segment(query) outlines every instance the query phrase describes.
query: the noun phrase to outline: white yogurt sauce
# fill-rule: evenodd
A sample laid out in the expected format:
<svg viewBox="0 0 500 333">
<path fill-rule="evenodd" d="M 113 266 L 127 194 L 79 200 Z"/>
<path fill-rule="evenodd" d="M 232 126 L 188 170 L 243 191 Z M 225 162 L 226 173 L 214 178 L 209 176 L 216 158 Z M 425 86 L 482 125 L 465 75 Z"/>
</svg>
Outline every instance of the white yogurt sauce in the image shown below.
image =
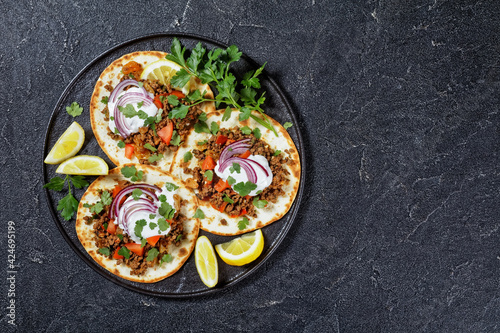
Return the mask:
<svg viewBox="0 0 500 333">
<path fill-rule="evenodd" d="M 273 175 L 271 170 L 269 166 L 268 160 L 263 156 L 259 155 L 250 155 L 247 159 L 253 160 L 261 165 L 268 172 L 268 176 L 259 168 L 254 168 L 257 175 L 256 189 L 250 192 L 249 196 L 255 196 L 258 192 L 263 190 L 268 187 L 272 183 Z M 231 186 L 234 190 L 234 185 L 241 182 L 247 182 L 248 178 L 247 174 L 243 168 L 240 168 L 240 172 L 238 173 L 235 171 L 231 173 L 229 165 L 224 171 L 225 172 L 220 172 L 219 167 L 219 162 L 218 160 L 216 166 L 214 170 L 218 177 L 226 181 L 229 175 L 237 181 Z"/>
<path fill-rule="evenodd" d="M 141 238 L 136 236 L 134 231 L 138 221 L 144 219 L 147 223 L 143 228 L 141 234 L 143 238 L 147 238 L 159 235 L 167 235 L 170 231 L 170 227 L 163 231 L 160 230 L 158 224 L 158 219 L 163 217 L 157 211 L 153 214 L 148 213 L 142 211 L 138 212 L 134 212 L 130 215 L 128 228 L 130 232 L 129 237 L 136 243 L 141 243 Z M 157 192 L 157 196 L 165 195 L 167 204 L 168 203 L 175 209 L 173 196 L 177 193 L 177 190 L 169 191 L 164 187 L 160 193 Z M 126 199 L 122 205 L 126 203 L 134 200 L 135 199 L 131 196 Z M 119 221 L 119 217 L 115 220 L 115 224 L 121 224 L 125 221 Z M 154 204 L 159 208 L 162 202 L 158 201 Z M 145 193 L 140 196 L 142 198 L 146 198 Z"/>
<path fill-rule="evenodd" d="M 137 116 L 129 118 L 125 116 L 125 123 L 132 132 L 133 133 L 137 133 L 139 130 L 139 128 L 144 126 L 145 119 L 141 119 Z M 143 105 L 141 108 L 138 108 L 138 103 L 130 103 L 134 108 L 137 111 L 141 110 L 148 114 L 148 116 L 154 116 L 158 113 L 158 109 L 153 102 L 148 106 Z M 112 132 L 116 134 L 116 125 L 114 120 L 115 114 L 115 109 L 116 103 L 109 102 L 108 101 L 109 120 L 109 127 Z M 129 92 L 143 92 L 142 88 L 135 87 L 131 87 L 131 88 L 123 92 L 117 97 L 116 102 L 118 101 L 120 97 Z M 154 99 L 154 95 L 148 92 L 149 96 Z"/>
</svg>

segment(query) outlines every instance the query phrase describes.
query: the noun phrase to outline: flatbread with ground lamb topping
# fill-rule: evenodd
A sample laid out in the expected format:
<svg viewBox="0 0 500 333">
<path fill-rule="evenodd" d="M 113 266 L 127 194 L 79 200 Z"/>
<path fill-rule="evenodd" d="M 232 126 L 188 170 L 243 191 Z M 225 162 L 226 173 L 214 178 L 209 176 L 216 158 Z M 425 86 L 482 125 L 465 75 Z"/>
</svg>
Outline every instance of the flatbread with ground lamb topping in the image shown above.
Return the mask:
<svg viewBox="0 0 500 333">
<path fill-rule="evenodd" d="M 127 54 L 112 62 L 102 73 L 96 83 L 90 102 L 90 117 L 93 132 L 101 148 L 115 165 L 130 163 L 152 164 L 163 170 L 168 171 L 176 147 L 173 143 L 165 144 L 156 134 L 171 121 L 175 122 L 174 131 L 178 133 L 183 141 L 183 136 L 188 133 L 196 121 L 198 113 L 215 111 L 214 102 L 205 102 L 191 108 L 186 118 L 180 119 L 167 120 L 168 109 L 172 106 L 165 100 L 170 92 L 180 92 L 169 86 L 163 85 L 157 81 L 140 80 L 141 73 L 148 65 L 156 61 L 164 59 L 167 53 L 158 51 L 141 51 Z M 163 111 L 160 115 L 162 122 L 153 124 L 157 127 L 153 130 L 152 126 L 140 128 L 142 134 L 131 135 L 127 138 L 122 137 L 117 131 L 111 131 L 109 127 L 110 122 L 107 104 L 109 96 L 118 83 L 125 79 L 131 79 L 141 82 L 143 88 L 156 98 L 160 97 Z M 209 86 L 193 78 L 190 82 L 190 91 L 199 90 L 206 98 L 213 99 L 213 94 Z M 133 145 L 134 153 L 128 159 L 124 143 L 129 143 Z M 157 161 L 148 162 L 150 156 L 163 154 L 163 158 L 158 158 Z M 151 150 L 143 147 L 149 141 L 154 146 Z"/>
<path fill-rule="evenodd" d="M 188 137 L 186 141 L 176 153 L 170 171 L 175 176 L 183 180 L 189 188 L 194 189 L 205 216 L 201 221 L 201 228 L 211 233 L 228 236 L 242 234 L 265 226 L 280 219 L 288 212 L 298 192 L 301 169 L 300 160 L 296 147 L 287 131 L 275 120 L 267 116 L 280 136 L 277 136 L 252 118 L 240 122 L 235 115 L 223 122 L 224 110 L 218 110 L 207 115 L 206 126 L 199 125 Z M 211 170 L 203 167 L 208 155 L 216 162 L 219 158 L 222 150 L 234 141 L 246 139 L 250 144 L 251 156 L 260 155 L 265 156 L 273 173 L 272 183 L 259 194 L 251 196 L 240 196 L 235 190 L 235 183 L 230 187 L 219 178 L 214 171 L 206 173 Z M 260 118 L 258 111 L 251 114 Z M 242 167 L 238 172 L 245 172 Z"/>
<path fill-rule="evenodd" d="M 76 222 L 76 232 L 81 243 L 90 256 L 100 265 L 112 273 L 124 279 L 137 282 L 150 283 L 156 282 L 166 278 L 179 270 L 189 257 L 195 246 L 200 224 L 198 219 L 194 218 L 197 207 L 197 200 L 193 193 L 183 185 L 181 181 L 164 172 L 150 166 L 134 164 L 129 164 L 110 170 L 108 175 L 99 177 L 90 185 L 81 199 L 79 204 Z M 118 226 L 112 225 L 114 230 L 110 232 L 109 228 L 111 223 L 109 215 L 110 207 L 109 200 L 99 213 L 95 213 L 96 204 L 103 201 L 103 191 L 107 191 L 107 197 L 116 190 L 116 186 L 125 188 L 137 184 L 144 184 L 155 185 L 162 188 L 172 184 L 179 187 L 175 190 L 178 195 L 180 207 L 170 222 L 170 230 L 168 235 L 160 236 L 154 245 L 149 244 L 150 239 L 145 243 L 143 257 L 130 252 L 130 258 L 115 259 L 115 252 L 119 253 L 119 249 L 126 247 L 125 243 L 132 242 L 127 234 Z M 134 166 L 138 172 L 142 170 L 143 174 L 141 181 L 132 182 L 121 173 L 122 168 Z M 147 256 L 154 251 L 159 251 L 153 253 L 148 260 Z"/>
</svg>

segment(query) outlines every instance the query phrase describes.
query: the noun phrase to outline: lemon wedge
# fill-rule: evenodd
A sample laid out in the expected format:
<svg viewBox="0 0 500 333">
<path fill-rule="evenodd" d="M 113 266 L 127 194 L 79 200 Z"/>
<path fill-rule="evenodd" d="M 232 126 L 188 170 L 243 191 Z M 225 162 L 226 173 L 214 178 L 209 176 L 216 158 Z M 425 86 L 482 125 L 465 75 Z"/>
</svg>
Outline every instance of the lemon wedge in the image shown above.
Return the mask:
<svg viewBox="0 0 500 333">
<path fill-rule="evenodd" d="M 47 164 L 57 164 L 75 155 L 81 148 L 84 142 L 85 138 L 85 133 L 83 129 L 77 122 L 73 122 L 65 131 L 61 136 L 56 142 L 52 148 L 44 161 Z"/>
<path fill-rule="evenodd" d="M 106 162 L 101 158 L 97 156 L 83 155 L 79 155 L 81 156 L 76 156 L 69 159 L 60 164 L 55 173 L 65 174 L 78 175 L 107 175 L 109 170 Z"/>
<path fill-rule="evenodd" d="M 162 59 L 152 63 L 145 67 L 142 73 L 140 78 L 143 80 L 147 79 L 152 80 L 157 80 L 163 85 L 170 83 L 171 78 L 176 74 L 176 72 L 183 68 L 176 63 L 166 59 Z M 180 90 L 186 95 L 190 92 L 191 80 Z"/>
<path fill-rule="evenodd" d="M 264 238 L 260 229 L 256 230 L 256 231 L 243 235 L 228 242 L 216 245 L 215 248 L 222 260 L 229 265 L 240 266 L 250 263 L 259 257 L 263 250 L 264 244 Z"/>
<path fill-rule="evenodd" d="M 217 259 L 212 245 L 209 239 L 206 236 L 202 236 L 197 239 L 195 251 L 195 261 L 197 270 L 200 277 L 203 283 L 207 286 L 211 288 L 217 284 L 218 280 L 218 268 Z"/>
</svg>

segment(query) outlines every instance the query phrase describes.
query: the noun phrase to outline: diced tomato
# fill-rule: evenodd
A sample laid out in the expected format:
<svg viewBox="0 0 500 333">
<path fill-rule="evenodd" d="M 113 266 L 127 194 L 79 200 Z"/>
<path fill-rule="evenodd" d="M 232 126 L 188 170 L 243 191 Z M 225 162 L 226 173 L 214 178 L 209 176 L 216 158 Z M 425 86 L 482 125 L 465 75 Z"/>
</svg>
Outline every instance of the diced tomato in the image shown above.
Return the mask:
<svg viewBox="0 0 500 333">
<path fill-rule="evenodd" d="M 226 145 L 228 145 L 233 143 L 237 140 L 228 139 L 227 138 Z"/>
<path fill-rule="evenodd" d="M 205 170 L 213 170 L 215 168 L 216 164 L 212 157 L 208 155 L 207 155 L 202 165 L 202 169 Z"/>
<path fill-rule="evenodd" d="M 251 152 L 248 150 L 243 153 L 239 155 L 241 156 L 238 157 L 246 159 L 247 158 L 251 155 Z"/>
<path fill-rule="evenodd" d="M 158 236 L 154 236 L 147 238 L 147 242 L 152 246 L 154 247 L 156 243 L 157 243 L 160 238 L 160 235 L 156 235 Z"/>
<path fill-rule="evenodd" d="M 180 91 L 176 90 L 172 90 L 170 94 L 170 95 L 174 95 L 180 99 L 185 98 L 185 94 Z"/>
<path fill-rule="evenodd" d="M 157 132 L 158 135 L 166 145 L 169 145 L 171 139 L 173 134 L 173 130 L 174 126 L 172 121 L 170 121 L 167 125 Z"/>
<path fill-rule="evenodd" d="M 129 159 L 133 159 L 132 158 L 134 154 L 134 145 L 132 144 L 126 144 L 125 147 L 125 157 Z"/>
<path fill-rule="evenodd" d="M 124 256 L 118 254 L 118 250 L 119 251 L 121 247 L 118 247 L 113 254 L 113 258 L 116 259 L 124 259 Z"/>
<path fill-rule="evenodd" d="M 114 222 L 114 219 L 111 219 L 108 224 L 107 231 L 107 232 L 111 234 L 115 234 L 116 232 L 117 226 Z"/>
<path fill-rule="evenodd" d="M 253 197 L 249 195 L 248 195 L 244 197 L 245 199 L 249 200 Z"/>
<path fill-rule="evenodd" d="M 218 135 L 215 143 L 221 145 L 225 143 L 228 139 L 227 136 L 222 135 Z"/>
<path fill-rule="evenodd" d="M 223 202 L 225 203 L 221 204 L 221 206 L 217 208 L 217 207 L 212 204 L 211 205 L 212 207 L 220 212 L 224 212 L 225 208 L 226 207 L 228 203 L 227 202 Z"/>
<path fill-rule="evenodd" d="M 218 192 L 222 192 L 223 191 L 227 188 L 230 188 L 230 185 L 225 181 L 221 179 L 219 179 L 219 180 L 215 186 L 214 187 Z"/>
<path fill-rule="evenodd" d="M 112 197 L 115 198 L 116 196 L 122 189 L 119 185 L 115 185 L 115 186 L 113 190 Z"/>
<path fill-rule="evenodd" d="M 133 243 L 128 243 L 124 245 L 127 248 L 131 251 L 139 256 L 143 256 L 144 252 L 144 248 L 140 246 L 142 245 L 141 244 Z"/>
<path fill-rule="evenodd" d="M 126 75 L 135 72 L 142 72 L 142 66 L 138 63 L 134 61 L 130 61 L 124 65 L 122 69 L 122 73 Z"/>
<path fill-rule="evenodd" d="M 163 108 L 163 104 L 160 99 L 159 96 L 160 95 L 158 95 L 154 97 L 153 102 L 158 109 L 162 109 Z"/>
<path fill-rule="evenodd" d="M 242 209 L 239 215 L 230 215 L 230 217 L 234 218 L 247 214 L 247 210 L 246 209 Z"/>
</svg>

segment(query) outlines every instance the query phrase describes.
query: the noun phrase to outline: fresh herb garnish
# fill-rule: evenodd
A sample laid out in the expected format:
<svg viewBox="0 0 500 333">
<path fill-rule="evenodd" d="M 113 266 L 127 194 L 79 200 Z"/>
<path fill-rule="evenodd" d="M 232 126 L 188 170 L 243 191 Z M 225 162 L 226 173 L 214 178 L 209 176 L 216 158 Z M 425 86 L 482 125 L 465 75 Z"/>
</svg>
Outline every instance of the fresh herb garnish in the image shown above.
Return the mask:
<svg viewBox="0 0 500 333">
<path fill-rule="evenodd" d="M 279 156 L 277 155 L 281 154 L 281 150 L 276 150 L 273 155 L 274 156 Z"/>
<path fill-rule="evenodd" d="M 243 197 L 249 194 L 249 193 L 257 188 L 257 185 L 249 181 L 245 182 L 241 182 L 234 185 L 233 189 L 242 197 Z"/>
<path fill-rule="evenodd" d="M 157 224 L 152 222 L 149 223 L 149 227 L 152 231 L 153 230 L 157 227 Z"/>
<path fill-rule="evenodd" d="M 74 117 L 81 115 L 83 109 L 77 102 L 73 102 L 69 107 L 66 107 L 66 110 L 68 114 Z"/>
<path fill-rule="evenodd" d="M 187 151 L 183 156 L 184 163 L 185 162 L 187 162 L 191 160 L 193 156 L 191 152 L 189 151 Z"/>
<path fill-rule="evenodd" d="M 158 249 L 157 249 L 153 247 L 148 252 L 146 260 L 147 261 L 149 262 L 154 260 L 158 255 L 159 253 Z"/>
<path fill-rule="evenodd" d="M 117 144 L 118 147 L 121 148 L 125 148 L 125 143 L 124 142 L 120 140 Z"/>
<path fill-rule="evenodd" d="M 283 125 L 284 129 L 286 130 L 294 125 L 290 122 L 285 122 Z"/>
<path fill-rule="evenodd" d="M 173 256 L 167 253 L 168 254 L 164 254 L 160 261 L 160 265 L 164 263 L 165 262 L 169 263 L 170 262 L 173 260 Z"/>
<path fill-rule="evenodd" d="M 229 120 L 232 112 L 232 110 L 229 106 L 225 109 L 222 119 L 222 121 L 226 121 Z"/>
<path fill-rule="evenodd" d="M 238 223 L 238 228 L 239 230 L 243 230 L 248 226 L 249 222 L 248 218 L 247 217 L 243 217 L 243 220 L 240 220 Z"/>
<path fill-rule="evenodd" d="M 182 104 L 174 108 L 170 111 L 168 115 L 169 119 L 176 118 L 181 119 L 185 118 L 189 110 L 189 106 Z"/>
<path fill-rule="evenodd" d="M 105 248 L 99 248 L 98 252 L 106 256 L 109 256 L 110 254 L 110 249 L 107 247 L 103 247 Z"/>
<path fill-rule="evenodd" d="M 186 48 L 182 46 L 178 39 L 174 38 L 171 48 L 171 53 L 166 56 L 166 59 L 173 61 L 183 67 L 171 78 L 171 84 L 176 87 L 181 87 L 185 86 L 192 76 L 200 79 L 203 84 L 208 84 L 215 88 L 218 94 L 215 98 L 216 108 L 222 103 L 240 110 L 239 120 L 242 121 L 251 117 L 260 124 L 278 135 L 270 121 L 265 115 L 261 105 L 265 102 L 264 91 L 258 98 L 256 89 L 260 89 L 260 82 L 258 77 L 262 72 L 266 64 L 256 70 L 245 73 L 241 82 L 244 87 L 237 92 L 237 87 L 238 83 L 235 77 L 229 70 L 231 63 L 238 61 L 242 54 L 234 44 L 224 50 L 216 48 L 208 52 L 199 42 L 186 60 L 185 55 Z M 256 110 L 260 113 L 261 118 L 250 114 L 252 110 Z M 207 101 L 207 99 L 201 98 L 197 103 Z"/>
<path fill-rule="evenodd" d="M 132 195 L 133 199 L 137 201 L 143 193 L 144 192 L 140 189 L 135 189 L 132 191 Z"/>
<path fill-rule="evenodd" d="M 203 121 L 198 121 L 194 126 L 195 132 L 198 133 L 206 133 L 211 134 L 210 129 L 209 129 L 207 124 Z"/>
<path fill-rule="evenodd" d="M 205 217 L 205 215 L 203 211 L 199 208 L 198 207 L 193 217 L 196 218 L 200 219 L 204 219 Z"/>
<path fill-rule="evenodd" d="M 57 191 L 61 191 L 64 187 L 67 180 L 68 184 L 68 194 L 64 197 L 58 202 L 57 210 L 61 210 L 61 216 L 67 221 L 71 219 L 78 208 L 78 202 L 73 196 L 71 190 L 71 184 L 77 189 L 79 189 L 89 185 L 84 176 L 73 176 L 67 175 L 64 179 L 57 177 L 52 178 L 49 183 L 46 184 L 42 187 Z"/>
<path fill-rule="evenodd" d="M 228 202 L 228 203 L 232 204 L 234 203 L 234 199 L 233 201 L 227 194 L 224 194 L 223 201 Z"/>
<path fill-rule="evenodd" d="M 171 220 L 173 217 L 175 213 L 175 209 L 168 203 L 166 202 L 162 202 L 161 205 L 158 210 L 159 214 L 163 216 L 166 220 Z M 162 221 L 161 223 L 159 218 L 158 222 L 160 229 L 160 230 L 164 231 L 164 230 L 169 227 L 162 228 Z"/>
<path fill-rule="evenodd" d="M 252 131 L 252 130 L 247 126 L 245 126 L 239 129 L 241 130 L 243 134 L 247 135 L 253 132 Z"/>
<path fill-rule="evenodd" d="M 108 96 L 104 96 L 101 100 L 101 103 L 106 104 L 108 104 L 109 97 Z"/>
<path fill-rule="evenodd" d="M 210 126 L 210 130 L 213 135 L 216 135 L 219 130 L 219 126 L 216 122 L 212 122 Z"/>
<path fill-rule="evenodd" d="M 197 145 L 203 145 L 207 143 L 208 141 L 209 140 L 205 140 L 197 142 Z"/>
<path fill-rule="evenodd" d="M 141 180 L 143 175 L 143 171 L 141 170 L 138 171 L 135 167 L 136 166 L 125 166 L 121 168 L 121 172 L 124 177 L 129 178 L 130 178 L 131 181 L 136 182 L 134 181 L 139 181 Z"/>
<path fill-rule="evenodd" d="M 180 187 L 172 183 L 168 182 L 167 183 L 166 181 L 165 186 L 167 190 L 167 191 L 171 192 L 176 190 Z"/>
<path fill-rule="evenodd" d="M 157 150 L 156 148 L 149 143 L 147 143 L 144 145 L 144 149 L 145 148 L 153 152 L 156 152 Z"/>
<path fill-rule="evenodd" d="M 235 162 L 233 162 L 232 165 L 229 170 L 230 170 L 231 173 L 234 173 L 235 172 L 239 174 L 241 170 L 241 168 L 239 164 Z"/>
<path fill-rule="evenodd" d="M 212 181 L 213 179 L 213 172 L 212 170 L 208 170 L 207 171 L 206 170 L 204 174 L 205 178 L 209 181 Z"/>
<path fill-rule="evenodd" d="M 161 194 L 158 198 L 160 202 L 166 202 L 166 196 L 162 194 Z"/>
<path fill-rule="evenodd" d="M 183 236 L 184 235 L 180 234 L 176 237 L 176 241 L 175 239 L 176 242 L 181 240 Z"/>
<path fill-rule="evenodd" d="M 174 106 L 174 107 L 179 105 L 179 101 L 177 96 L 172 94 L 167 97 L 167 100 L 170 105 Z"/>
<path fill-rule="evenodd" d="M 253 136 L 254 134 L 255 138 L 260 139 L 261 137 L 261 132 L 259 128 L 255 128 L 253 131 Z"/>
<path fill-rule="evenodd" d="M 147 222 L 145 219 L 141 219 L 141 220 L 136 221 L 136 224 L 134 228 L 134 232 L 137 237 L 142 238 L 142 233 L 144 226 L 148 225 L 147 224 Z"/>
<path fill-rule="evenodd" d="M 123 234 L 117 234 L 116 236 L 121 240 L 123 240 Z"/>
<path fill-rule="evenodd" d="M 129 259 L 131 254 L 131 251 L 127 248 L 125 246 L 121 247 L 118 251 L 118 255 L 120 255 L 126 258 L 127 259 Z"/>
<path fill-rule="evenodd" d="M 179 146 L 181 142 L 181 138 L 179 134 L 178 134 L 176 130 L 174 130 L 172 134 L 171 140 L 170 141 L 170 145 Z"/>
<path fill-rule="evenodd" d="M 165 218 L 159 218 L 158 221 L 158 226 L 161 232 L 162 231 L 166 231 L 170 226 L 170 225 L 166 220 Z M 168 206 L 168 203 L 167 204 Z"/>
<path fill-rule="evenodd" d="M 253 200 L 253 204 L 255 207 L 260 209 L 265 207 L 268 203 L 266 200 L 259 200 L 259 198 L 257 195 Z"/>
<path fill-rule="evenodd" d="M 202 121 L 206 121 L 207 119 L 207 114 L 204 112 L 203 112 L 198 116 L 198 120 Z"/>
<path fill-rule="evenodd" d="M 148 162 L 151 163 L 153 163 L 162 159 L 163 158 L 163 154 L 155 154 L 151 155 L 148 159 Z"/>
<path fill-rule="evenodd" d="M 229 185 L 233 185 L 236 181 L 233 177 L 229 176 L 226 181 L 227 181 Z"/>
<path fill-rule="evenodd" d="M 141 238 L 141 248 L 142 248 L 146 245 L 147 241 L 147 239 L 145 238 Z"/>
</svg>

